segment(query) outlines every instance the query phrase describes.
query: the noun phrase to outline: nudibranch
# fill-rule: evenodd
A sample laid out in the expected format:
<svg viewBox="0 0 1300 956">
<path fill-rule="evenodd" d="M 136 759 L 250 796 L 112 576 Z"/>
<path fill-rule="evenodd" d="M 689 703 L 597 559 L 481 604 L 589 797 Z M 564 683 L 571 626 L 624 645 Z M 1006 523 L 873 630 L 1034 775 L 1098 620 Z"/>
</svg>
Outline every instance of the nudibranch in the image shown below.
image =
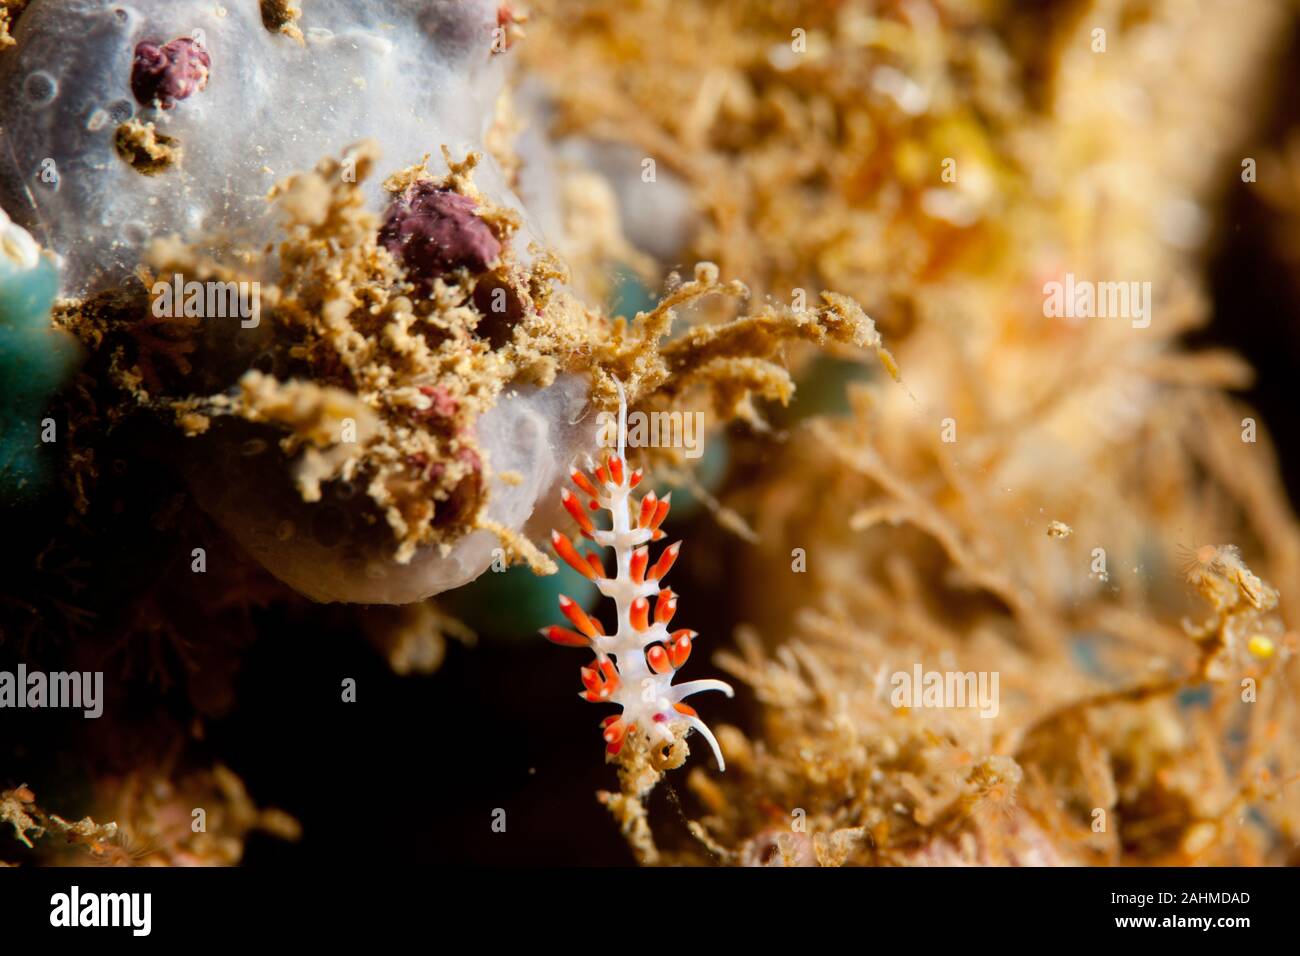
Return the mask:
<svg viewBox="0 0 1300 956">
<path fill-rule="evenodd" d="M 597 616 L 588 614 L 578 603 L 561 594 L 559 608 L 572 627 L 553 625 L 542 629 L 543 636 L 556 644 L 592 649 L 596 659 L 581 670 L 582 698 L 592 703 L 616 703 L 623 712 L 605 718 L 601 725 L 608 755 L 617 756 L 631 735 L 643 734 L 652 746 L 672 745 L 674 725 L 683 723 L 706 738 L 722 771 L 726 767 L 717 739 L 684 698 L 703 691 L 719 691 L 733 697 L 733 688 L 722 680 L 704 679 L 673 685 L 674 673 L 688 661 L 697 633 L 687 628 L 669 629 L 677 608 L 677 596 L 661 583 L 679 556 L 681 541 L 665 547 L 651 564 L 650 544 L 666 537 L 661 527 L 669 512 L 671 494 L 661 499 L 650 489 L 634 502 L 632 492 L 642 483 L 643 471 L 630 469 L 625 456 L 627 408 L 621 383 L 617 450 L 587 472 L 574 468 L 569 477 L 587 503 L 565 487 L 561 492 L 562 505 L 577 524 L 582 537 L 613 553 L 614 573 L 596 552 L 579 552 L 572 539 L 558 530 L 552 532 L 552 545 L 557 555 L 575 570 L 593 581 L 602 595 L 616 602 L 616 625 L 610 634 Z M 587 510 L 608 512 L 609 526 L 601 529 L 591 518 Z"/>
</svg>

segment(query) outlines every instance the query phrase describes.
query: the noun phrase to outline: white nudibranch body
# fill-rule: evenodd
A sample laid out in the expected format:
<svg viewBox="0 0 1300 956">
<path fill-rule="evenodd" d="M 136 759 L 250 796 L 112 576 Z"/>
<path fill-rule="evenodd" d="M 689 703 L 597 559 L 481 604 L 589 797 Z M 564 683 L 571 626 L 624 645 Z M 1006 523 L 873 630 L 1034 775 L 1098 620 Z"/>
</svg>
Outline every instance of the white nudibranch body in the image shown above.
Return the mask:
<svg viewBox="0 0 1300 956">
<path fill-rule="evenodd" d="M 555 625 L 542 629 L 543 636 L 558 644 L 591 648 L 596 660 L 580 672 L 586 690 L 579 695 L 588 701 L 618 704 L 623 713 L 606 718 L 602 725 L 608 754 L 617 755 L 629 735 L 640 731 L 654 744 L 672 744 L 674 726 L 683 723 L 702 734 L 710 744 L 721 771 L 726 767 L 717 739 L 684 699 L 700 691 L 719 690 L 732 697 L 733 687 L 720 680 L 699 680 L 673 685 L 673 676 L 689 657 L 696 633 L 688 629 L 669 630 L 678 603 L 674 593 L 660 584 L 679 554 L 680 541 L 665 548 L 652 566 L 649 562 L 649 544 L 665 536 L 660 527 L 670 508 L 670 495 L 661 500 L 651 490 L 634 503 L 630 494 L 643 477 L 640 471 L 631 472 L 625 464 L 626 403 L 620 384 L 618 453 L 587 474 L 574 468 L 570 479 L 588 498 L 587 509 L 606 511 L 611 515 L 609 528 L 596 528 L 577 496 L 563 489 L 561 501 L 588 540 L 614 553 L 615 573 L 609 576 L 601 559 L 594 553 L 580 554 L 567 536 L 554 530 L 551 540 L 557 554 L 578 572 L 593 580 L 602 595 L 616 602 L 617 624 L 613 633 L 607 633 L 601 623 L 568 597 L 560 596 L 560 609 L 576 630 Z"/>
</svg>

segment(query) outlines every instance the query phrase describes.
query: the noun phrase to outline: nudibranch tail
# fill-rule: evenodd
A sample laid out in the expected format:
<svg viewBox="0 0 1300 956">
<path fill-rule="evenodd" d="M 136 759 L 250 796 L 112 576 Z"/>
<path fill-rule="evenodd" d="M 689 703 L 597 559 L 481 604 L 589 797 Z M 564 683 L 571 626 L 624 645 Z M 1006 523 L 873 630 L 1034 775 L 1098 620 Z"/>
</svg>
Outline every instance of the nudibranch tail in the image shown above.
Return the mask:
<svg viewBox="0 0 1300 956">
<path fill-rule="evenodd" d="M 652 742 L 673 743 L 673 727 L 682 724 L 700 733 L 711 747 L 721 771 L 726 767 L 717 739 L 683 698 L 702 691 L 721 691 L 733 697 L 733 688 L 721 680 L 697 680 L 673 686 L 673 676 L 688 660 L 697 633 L 685 628 L 668 630 L 679 603 L 676 593 L 661 583 L 679 557 L 682 541 L 665 547 L 652 564 L 649 544 L 666 536 L 661 528 L 671 509 L 671 494 L 660 498 L 651 489 L 634 502 L 632 492 L 642 480 L 642 471 L 631 469 L 626 461 L 627 405 L 622 383 L 617 383 L 619 398 L 617 451 L 587 470 L 571 469 L 570 478 L 578 494 L 565 488 L 560 501 L 576 524 L 582 537 L 613 552 L 615 573 L 608 575 L 605 564 L 595 552 L 580 552 L 573 539 L 558 530 L 552 532 L 552 545 L 559 558 L 596 585 L 602 595 L 616 602 L 617 627 L 608 633 L 598 619 L 565 595 L 559 598 L 560 610 L 570 627 L 554 625 L 542 629 L 543 636 L 557 644 L 590 648 L 596 661 L 581 670 L 584 700 L 619 704 L 623 713 L 606 718 L 601 725 L 608 755 L 618 755 L 629 737 L 640 729 Z M 599 527 L 588 512 L 608 512 L 609 527 Z"/>
</svg>

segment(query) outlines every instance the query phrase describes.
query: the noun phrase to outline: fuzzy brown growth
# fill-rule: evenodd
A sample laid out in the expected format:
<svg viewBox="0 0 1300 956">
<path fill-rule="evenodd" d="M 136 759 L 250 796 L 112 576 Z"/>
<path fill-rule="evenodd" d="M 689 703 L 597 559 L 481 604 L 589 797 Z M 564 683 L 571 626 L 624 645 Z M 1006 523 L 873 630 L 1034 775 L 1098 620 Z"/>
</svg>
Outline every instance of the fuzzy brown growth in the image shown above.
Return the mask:
<svg viewBox="0 0 1300 956">
<path fill-rule="evenodd" d="M 28 0 L 0 0 L 0 53 L 16 45 L 16 41 L 12 35 L 17 20 L 27 5 Z"/>
<path fill-rule="evenodd" d="M 30 849 L 34 845 L 32 841 L 50 835 L 61 836 L 68 845 L 78 845 L 87 849 L 92 855 L 103 856 L 108 852 L 110 843 L 117 835 L 118 828 L 116 823 L 97 824 L 89 816 L 72 823 L 57 815 L 45 812 L 37 803 L 35 794 L 25 784 L 10 790 L 0 791 L 0 823 L 9 824 L 16 839 Z"/>
<path fill-rule="evenodd" d="M 666 344 L 677 308 L 707 299 L 732 299 L 746 292 L 738 282 L 720 283 L 715 266 L 702 263 L 693 282 L 675 283 L 656 309 L 633 320 L 606 321 L 562 289 L 568 272 L 544 251 L 526 269 L 519 265 L 511 240 L 520 226 L 516 213 L 490 202 L 474 185 L 475 154 L 457 162 L 444 150 L 447 174 L 432 178 L 422 163 L 389 176 L 384 185 L 394 199 L 384 223 L 365 208 L 360 189 L 378 157 L 374 145 L 364 144 L 279 184 L 270 195 L 285 221 L 284 240 L 274 249 L 280 273 L 275 283 L 261 279 L 260 367 L 221 381 L 224 347 L 208 328 L 180 327 L 122 307 L 106 312 L 91 302 L 63 317 L 95 349 L 112 355 L 116 383 L 138 403 L 166 409 L 185 435 L 209 434 L 214 419 L 230 415 L 264 427 L 292 462 L 290 477 L 305 503 L 320 501 L 323 485 L 343 479 L 364 486 L 379 526 L 392 531 L 396 559 L 404 563 L 423 545 L 452 543 L 473 528 L 491 527 L 511 555 L 541 570 L 552 566 L 527 541 L 485 520 L 491 471 L 472 426 L 510 382 L 549 385 L 560 371 L 587 371 L 595 377 L 597 405 L 613 400 L 612 375 L 624 379 L 632 397 L 648 407 L 675 402 L 696 389 L 708 396 L 718 421 L 754 416 L 751 395 L 787 400 L 793 388 L 781 362 L 782 343 L 801 340 L 873 349 L 893 368 L 870 319 L 853 302 L 830 295 L 820 309 L 799 313 L 763 308 L 752 315 L 703 325 Z M 218 263 L 173 240 L 155 240 L 141 283 L 178 272 L 196 280 L 250 281 L 263 271 L 256 256 Z M 206 393 L 190 387 L 201 378 L 221 387 Z"/>
<path fill-rule="evenodd" d="M 134 169 L 144 175 L 156 175 L 171 168 L 181 161 L 181 149 L 177 140 L 158 131 L 153 123 L 142 123 L 135 118 L 120 125 L 115 134 L 114 144 L 118 155 Z"/>
<path fill-rule="evenodd" d="M 275 33 L 281 33 L 303 43 L 303 35 L 297 23 L 302 14 L 302 10 L 295 0 L 260 0 L 260 11 L 263 24 L 268 31 Z"/>
<path fill-rule="evenodd" d="M 528 270 L 518 265 L 509 242 L 518 224 L 514 214 L 485 200 L 472 185 L 474 158 L 452 163 L 442 180 L 413 172 L 392 179 L 393 190 L 438 197 L 439 207 L 474 208 L 475 248 L 491 250 L 490 258 L 474 263 L 490 270 L 477 275 L 465 267 L 426 277 L 406 268 L 380 243 L 380 220 L 365 208 L 360 190 L 378 154 L 372 145 L 361 144 L 348 155 L 283 181 L 271 195 L 285 222 L 284 240 L 275 250 L 281 278 L 259 284 L 264 320 L 250 338 L 261 353 L 257 368 L 230 367 L 227 339 L 211 324 L 155 319 L 146 294 L 156 275 L 182 274 L 196 281 L 258 281 L 261 260 L 235 257 L 229 264 L 207 258 L 175 240 L 156 239 L 137 283 L 61 310 L 60 323 L 77 333 L 108 367 L 109 378 L 128 398 L 124 409 L 143 406 L 164 412 L 189 436 L 208 434 L 215 418 L 234 417 L 260 426 L 291 460 L 290 478 L 305 503 L 319 501 L 323 485 L 344 479 L 364 486 L 376 527 L 390 530 L 396 559 L 406 562 L 420 545 L 454 541 L 482 523 L 490 473 L 472 426 L 510 380 L 545 384 L 590 353 L 596 321 L 574 301 L 552 289 L 565 272 L 544 255 Z M 547 562 L 515 541 L 509 549 L 544 568 Z M 492 308 L 504 296 L 508 310 Z"/>
</svg>

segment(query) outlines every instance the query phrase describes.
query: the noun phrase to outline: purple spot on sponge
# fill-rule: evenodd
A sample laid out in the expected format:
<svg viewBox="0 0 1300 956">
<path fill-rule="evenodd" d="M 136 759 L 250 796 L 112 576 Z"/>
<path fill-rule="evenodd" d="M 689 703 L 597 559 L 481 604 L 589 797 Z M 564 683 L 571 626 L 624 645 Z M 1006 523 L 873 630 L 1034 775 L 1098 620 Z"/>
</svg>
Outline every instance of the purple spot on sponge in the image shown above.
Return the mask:
<svg viewBox="0 0 1300 956">
<path fill-rule="evenodd" d="M 146 106 L 155 103 L 163 109 L 171 109 L 177 101 L 185 99 L 206 87 L 211 66 L 210 54 L 197 42 L 190 37 L 180 37 L 160 46 L 159 41 L 147 40 L 139 43 L 135 49 L 131 79 L 131 89 L 136 99 Z"/>
<path fill-rule="evenodd" d="M 477 203 L 468 197 L 426 182 L 417 182 L 392 204 L 379 234 L 379 241 L 404 265 L 411 276 L 426 282 L 461 266 L 477 274 L 485 271 L 500 254 L 501 244 L 489 227 L 476 213 Z"/>
</svg>

